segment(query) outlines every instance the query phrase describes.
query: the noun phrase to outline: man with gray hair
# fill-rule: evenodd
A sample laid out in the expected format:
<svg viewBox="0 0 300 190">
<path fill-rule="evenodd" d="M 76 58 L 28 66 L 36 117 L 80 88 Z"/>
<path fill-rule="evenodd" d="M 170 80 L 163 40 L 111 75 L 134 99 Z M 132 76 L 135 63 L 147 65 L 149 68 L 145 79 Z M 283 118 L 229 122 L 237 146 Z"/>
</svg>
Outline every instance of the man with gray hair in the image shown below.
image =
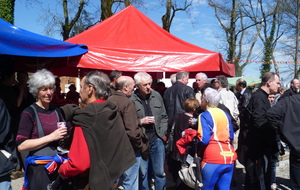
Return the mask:
<svg viewBox="0 0 300 190">
<path fill-rule="evenodd" d="M 138 190 L 139 180 L 138 176 L 141 157 L 145 160 L 147 160 L 149 155 L 149 140 L 144 134 L 140 127 L 139 127 L 137 114 L 136 110 L 135 105 L 129 98 L 131 97 L 135 85 L 134 81 L 131 77 L 127 76 L 120 76 L 116 81 L 116 91 L 107 99 L 118 104 L 118 110 L 122 118 L 126 133 L 128 137 L 135 152 L 136 159 L 136 163 L 132 166 L 122 175 L 122 179 L 120 181 L 122 187 L 126 190 Z"/>
<path fill-rule="evenodd" d="M 201 90 L 207 81 L 207 75 L 205 73 L 199 72 L 201 73 L 197 73 L 195 77 L 197 86 L 197 91 L 195 95 L 196 99 L 200 102 L 201 102 Z"/>
<path fill-rule="evenodd" d="M 176 74 L 176 82 L 164 92 L 164 101 L 168 116 L 170 118 L 174 117 L 177 114 L 186 112 L 185 111 L 183 105 L 183 103 L 186 99 L 191 98 L 195 98 L 195 94 L 193 88 L 187 86 L 188 81 L 189 77 L 189 72 L 185 71 L 181 71 L 177 73 Z"/>
<path fill-rule="evenodd" d="M 151 160 L 154 180 L 154 185 L 156 190 L 163 190 L 165 186 L 166 182 L 166 178 L 164 170 L 165 154 L 164 139 L 167 131 L 168 119 L 162 98 L 157 91 L 151 90 L 152 78 L 148 73 L 144 72 L 138 72 L 134 77 L 135 82 L 137 88 L 133 94 L 132 93 L 131 100 L 134 102 L 139 120 L 143 130 L 149 139 L 150 141 L 150 159 L 146 161 L 147 160 L 141 160 L 140 171 L 140 189 L 147 190 L 149 189 L 148 178 L 148 172 L 149 160 Z"/>
<path fill-rule="evenodd" d="M 74 182 L 77 189 L 112 189 L 115 182 L 122 174 L 136 162 L 133 150 L 125 131 L 122 119 L 117 109 L 117 104 L 106 99 L 110 96 L 110 91 L 109 87 L 110 81 L 108 77 L 105 73 L 97 71 L 91 71 L 83 78 L 80 84 L 80 97 L 82 101 L 86 106 L 82 108 L 72 105 L 66 105 L 61 108 L 64 114 L 66 121 L 71 121 L 74 126 L 74 135 L 70 151 L 68 155 L 70 160 L 62 164 L 59 169 L 59 174 L 64 178 L 75 176 Z"/>
<path fill-rule="evenodd" d="M 176 73 L 175 73 L 170 76 L 170 80 L 172 85 L 176 82 Z"/>
</svg>

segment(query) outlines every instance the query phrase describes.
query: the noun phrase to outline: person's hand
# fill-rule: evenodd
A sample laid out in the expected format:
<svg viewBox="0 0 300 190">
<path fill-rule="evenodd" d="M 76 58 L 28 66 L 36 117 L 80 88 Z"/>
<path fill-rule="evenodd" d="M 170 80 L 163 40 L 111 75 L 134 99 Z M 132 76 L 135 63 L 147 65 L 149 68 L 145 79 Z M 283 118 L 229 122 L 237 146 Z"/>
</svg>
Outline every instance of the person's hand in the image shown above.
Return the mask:
<svg viewBox="0 0 300 190">
<path fill-rule="evenodd" d="M 195 126 L 197 123 L 197 119 L 195 118 L 190 118 L 189 121 L 189 125 L 191 126 Z"/>
<path fill-rule="evenodd" d="M 147 116 L 143 118 L 140 120 L 141 125 L 142 124 L 150 124 L 155 123 L 155 120 L 154 116 Z"/>
<path fill-rule="evenodd" d="M 67 127 L 61 127 L 55 130 L 55 131 L 50 134 L 52 141 L 54 141 L 64 138 L 64 137 L 67 133 Z"/>
</svg>

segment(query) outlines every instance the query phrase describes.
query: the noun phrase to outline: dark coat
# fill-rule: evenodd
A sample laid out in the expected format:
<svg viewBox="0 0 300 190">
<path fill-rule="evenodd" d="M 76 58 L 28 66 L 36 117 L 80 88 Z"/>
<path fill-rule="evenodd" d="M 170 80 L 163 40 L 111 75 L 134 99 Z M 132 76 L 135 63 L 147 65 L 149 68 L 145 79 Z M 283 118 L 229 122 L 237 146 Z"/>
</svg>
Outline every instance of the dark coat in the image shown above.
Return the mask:
<svg viewBox="0 0 300 190">
<path fill-rule="evenodd" d="M 295 95 L 293 96 L 289 96 L 285 98 L 280 101 L 273 107 L 269 110 L 268 111 L 266 115 L 268 121 L 272 126 L 275 129 L 280 131 L 284 138 L 284 141 L 289 144 L 293 153 L 294 153 L 297 158 L 300 158 L 300 143 L 299 139 L 300 129 L 300 123 L 299 110 L 298 112 L 300 105 L 300 95 Z"/>
<path fill-rule="evenodd" d="M 10 126 L 10 123 L 11 119 L 7 109 L 6 109 L 4 101 L 0 98 L 0 151 L 1 149 L 0 156 L 0 177 L 2 177 L 7 175 L 11 172 L 15 170 L 17 164 L 16 147 L 13 136 L 12 130 Z M 7 152 L 8 159 L 2 152 Z"/>
<path fill-rule="evenodd" d="M 295 95 L 300 94 L 292 88 L 291 88 L 287 90 L 279 97 L 278 101 L 279 101 L 286 97 Z"/>
<path fill-rule="evenodd" d="M 240 114 L 239 113 L 240 123 L 240 127 L 243 128 L 247 119 L 248 115 L 246 114 L 248 114 L 247 107 L 249 103 L 252 96 L 252 92 L 250 90 L 246 88 L 243 94 L 238 93 L 238 97 L 237 97 L 239 102 L 238 107 Z"/>
<path fill-rule="evenodd" d="M 252 95 L 252 93 L 247 87 L 242 95 L 239 91 L 239 93 L 237 98 L 239 101 L 238 108 L 241 113 L 241 110 L 247 107 L 249 103 L 250 99 Z"/>
<path fill-rule="evenodd" d="M 267 111 L 271 108 L 270 103 L 268 99 L 268 95 L 265 91 L 260 88 L 253 94 L 247 107 L 248 113 L 248 118 L 244 128 L 240 127 L 240 132 L 237 152 L 239 156 L 238 159 L 243 165 L 246 158 L 250 158 L 254 160 L 261 158 L 267 152 L 271 151 L 277 143 L 276 138 L 276 132 L 268 122 L 266 116 Z"/>
<path fill-rule="evenodd" d="M 164 92 L 164 98 L 163 96 L 165 106 L 168 116 L 168 118 L 171 118 L 175 116 L 176 114 L 183 113 L 185 112 L 183 104 L 184 101 L 189 98 L 195 98 L 195 94 L 194 90 L 190 87 L 186 85 L 179 81 L 176 82 Z"/>
<path fill-rule="evenodd" d="M 72 121 L 73 125 L 82 127 L 83 132 L 89 149 L 91 162 L 89 177 L 89 185 L 91 190 L 100 189 L 112 189 L 114 182 L 129 168 L 136 162 L 136 159 L 131 145 L 126 134 L 121 117 L 118 112 L 116 104 L 108 100 L 102 103 L 89 103 L 86 107 L 79 109 L 73 105 L 67 105 L 62 107 L 62 108 L 67 120 L 73 117 Z M 75 107 L 75 111 L 71 112 Z"/>
<path fill-rule="evenodd" d="M 142 151 L 141 152 L 143 159 L 147 160 L 149 156 L 149 141 L 148 137 L 144 134 L 138 123 L 138 118 L 135 106 L 132 100 L 131 100 L 122 92 L 121 92 L 115 91 L 117 92 L 113 92 L 112 96 L 111 96 L 107 99 L 113 102 L 115 102 L 118 106 L 118 110 L 120 114 L 124 124 L 125 130 L 134 150 L 138 151 Z"/>
</svg>

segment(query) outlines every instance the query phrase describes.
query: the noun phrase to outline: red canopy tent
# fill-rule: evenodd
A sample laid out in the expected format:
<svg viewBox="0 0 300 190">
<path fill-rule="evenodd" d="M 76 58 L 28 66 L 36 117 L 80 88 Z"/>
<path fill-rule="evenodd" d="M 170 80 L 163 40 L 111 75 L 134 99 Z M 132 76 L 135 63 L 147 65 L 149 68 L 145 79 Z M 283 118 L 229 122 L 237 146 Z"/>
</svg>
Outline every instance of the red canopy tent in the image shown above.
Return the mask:
<svg viewBox="0 0 300 190">
<path fill-rule="evenodd" d="M 88 68 L 106 70 L 118 70 L 128 72 L 136 72 L 141 71 L 161 73 L 163 72 L 174 73 L 183 70 L 191 72 L 191 76 L 200 71 L 205 72 L 210 78 L 220 74 L 228 76 L 234 76 L 235 69 L 233 64 L 229 64 L 224 61 L 220 53 L 210 51 L 184 41 L 167 32 L 138 10 L 132 6 L 128 7 L 107 19 L 76 36 L 67 40 L 67 42 L 81 44 L 83 43 L 88 46 L 88 53 L 84 54 L 76 65 L 78 68 Z"/>
</svg>

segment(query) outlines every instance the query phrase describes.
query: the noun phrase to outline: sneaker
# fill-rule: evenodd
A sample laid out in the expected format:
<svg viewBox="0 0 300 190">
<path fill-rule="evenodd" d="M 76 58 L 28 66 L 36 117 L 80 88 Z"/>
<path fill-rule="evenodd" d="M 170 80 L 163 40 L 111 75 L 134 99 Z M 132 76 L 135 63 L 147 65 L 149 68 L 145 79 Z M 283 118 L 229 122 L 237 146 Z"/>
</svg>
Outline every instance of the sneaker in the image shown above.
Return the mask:
<svg viewBox="0 0 300 190">
<path fill-rule="evenodd" d="M 277 184 L 275 183 L 274 182 L 271 186 L 271 190 L 276 190 L 277 188 Z"/>
</svg>

